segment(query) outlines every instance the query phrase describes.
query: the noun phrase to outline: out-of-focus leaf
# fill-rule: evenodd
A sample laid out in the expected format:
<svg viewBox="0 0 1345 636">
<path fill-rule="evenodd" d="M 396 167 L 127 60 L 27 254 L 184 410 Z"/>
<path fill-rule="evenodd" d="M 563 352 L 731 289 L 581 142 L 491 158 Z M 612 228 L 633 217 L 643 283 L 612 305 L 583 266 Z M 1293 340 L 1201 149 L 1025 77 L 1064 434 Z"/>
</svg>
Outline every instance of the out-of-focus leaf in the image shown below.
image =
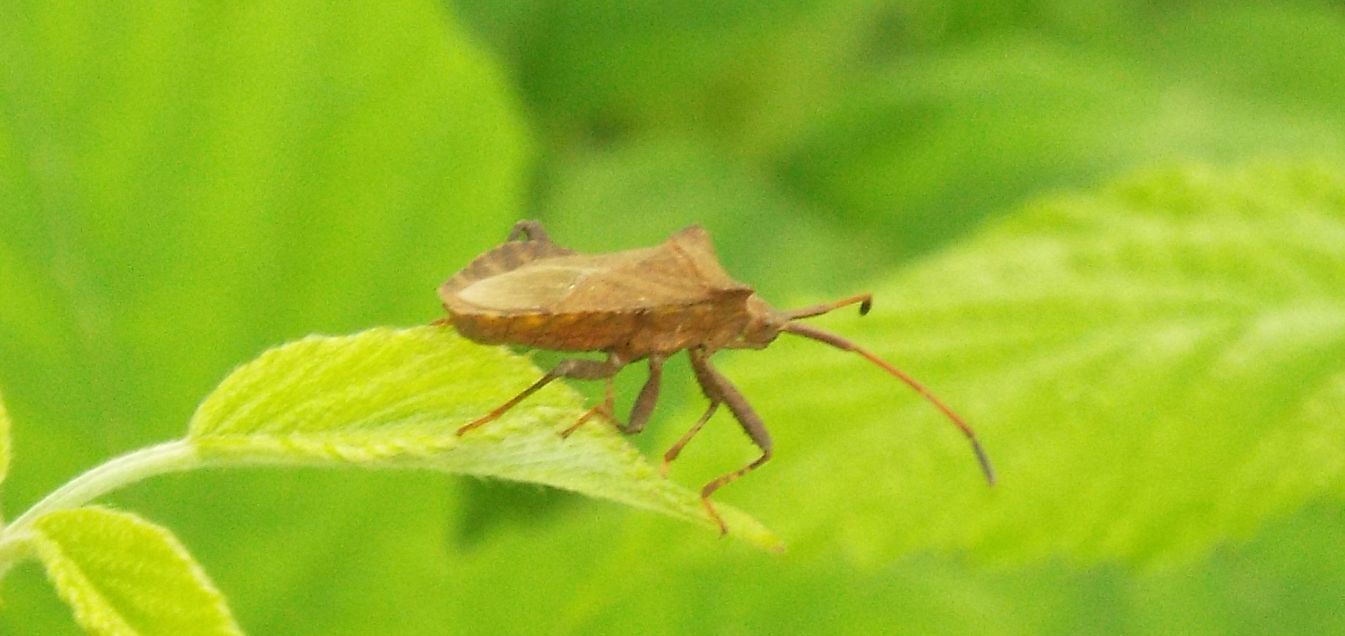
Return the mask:
<svg viewBox="0 0 1345 636">
<path fill-rule="evenodd" d="M 893 9 L 865 2 L 802 0 L 767 3 L 723 3 L 701 0 L 672 4 L 660 2 L 609 3 L 584 1 L 512 3 L 457 0 L 470 24 L 479 28 L 516 70 L 522 90 L 551 137 L 564 145 L 586 135 L 604 139 L 637 129 L 704 133 L 728 141 L 731 150 L 754 156 L 767 155 L 782 138 L 787 140 L 842 83 L 854 66 L 870 64 L 906 43 L 887 30 Z"/>
<path fill-rule="evenodd" d="M 1345 142 L 1339 118 L 1325 110 L 1305 113 L 1275 101 L 1280 85 L 1259 87 L 1256 98 L 1230 94 L 1185 75 L 1170 75 L 1104 48 L 1069 45 L 1033 37 L 1007 35 L 909 58 L 853 80 L 840 98 L 828 103 L 786 152 L 782 172 L 796 195 L 812 204 L 832 209 L 887 236 L 894 252 L 903 255 L 926 252 L 975 227 L 984 217 L 1042 189 L 1083 185 L 1100 175 L 1162 162 L 1274 156 L 1291 153 L 1338 157 Z"/>
<path fill-rule="evenodd" d="M 1339 122 L 1343 114 L 1338 106 L 1345 100 L 1345 83 L 1339 81 L 1345 62 L 1345 16 L 1337 5 L 1327 2 L 1250 2 L 1225 5 L 1218 11 L 1171 11 L 1164 28 L 1147 28 L 1136 31 L 1136 37 L 1119 42 L 1128 53 L 1170 77 L 1182 78 L 1185 86 L 1200 90 L 1215 89 L 1238 98 L 1273 107 L 1285 116 L 1305 121 L 1320 119 Z M 1281 46 L 1286 42 L 1293 42 L 1293 46 Z"/>
<path fill-rule="evenodd" d="M 897 621 L 923 634 L 1045 634 L 1114 633 L 1253 634 L 1303 629 L 1310 633 L 1337 633 L 1345 626 L 1345 615 L 1337 611 L 1345 575 L 1337 565 L 1345 555 L 1345 544 L 1337 539 L 1345 528 L 1341 500 L 1326 498 L 1285 519 L 1271 521 L 1249 542 L 1229 545 L 1188 566 L 1144 572 L 1111 564 L 1082 568 L 1055 559 L 1029 565 L 988 567 L 962 555 L 919 555 L 862 567 L 830 553 L 811 554 L 794 549 L 777 558 L 746 550 L 728 552 L 670 548 L 669 535 L 679 527 L 655 516 L 612 515 L 571 519 L 542 533 L 520 531 L 498 536 L 492 544 L 464 556 L 441 594 L 451 599 L 467 599 L 483 583 L 492 589 L 511 584 L 516 574 L 501 570 L 499 563 L 547 563 L 549 568 L 533 568 L 532 585 L 517 588 L 505 605 L 453 601 L 453 624 L 471 631 L 487 631 L 505 622 L 525 630 L 555 630 L 588 633 L 680 633 L 730 623 L 753 633 L 833 633 L 837 616 L 858 633 L 883 633 Z M 583 550 L 595 532 L 608 538 L 597 556 Z M 521 621 L 509 609 L 525 608 L 538 617 Z M 660 593 L 603 594 L 615 587 Z"/>
<path fill-rule="evenodd" d="M 433 3 L 335 5 L 305 2 L 210 5 L 188 2 L 60 7 L 38 2 L 10 3 L 0 24 L 0 210 L 0 299 L 0 377 L 32 407 L 35 451 L 17 459 L 27 477 L 16 489 L 30 498 L 101 457 L 170 435 L 224 370 L 269 344 L 316 331 L 346 332 L 377 323 L 427 321 L 439 311 L 433 287 L 520 216 L 528 144 L 511 97 L 496 69 Z"/>
<path fill-rule="evenodd" d="M 123 636 L 197 634 L 242 634 L 220 593 L 172 533 L 135 515 L 96 507 L 51 512 L 33 520 L 31 544 L 61 597 L 71 606 L 79 624 L 91 634 Z"/>
</svg>

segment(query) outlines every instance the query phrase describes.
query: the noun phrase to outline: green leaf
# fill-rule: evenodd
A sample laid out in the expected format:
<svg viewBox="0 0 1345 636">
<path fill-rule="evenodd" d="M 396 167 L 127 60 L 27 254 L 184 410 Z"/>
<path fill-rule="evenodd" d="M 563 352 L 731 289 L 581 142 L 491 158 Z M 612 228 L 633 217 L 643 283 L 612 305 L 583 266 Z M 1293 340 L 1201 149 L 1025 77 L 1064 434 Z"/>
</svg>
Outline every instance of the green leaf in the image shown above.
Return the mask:
<svg viewBox="0 0 1345 636">
<path fill-rule="evenodd" d="M 1345 21 L 1307 14 L 1267 33 L 1265 22 L 1244 22 L 1238 30 L 1262 35 L 1260 41 L 1239 41 L 1224 23 L 1210 28 L 1211 17 L 1141 16 L 1135 23 L 1114 25 L 1143 34 L 1118 51 L 1103 37 L 1064 38 L 1027 29 L 897 58 L 845 83 L 834 100 L 823 102 L 781 162 L 786 182 L 815 205 L 830 208 L 889 237 L 891 252 L 902 255 L 926 253 L 971 230 L 1007 204 L 1059 187 L 1093 182 L 1134 166 L 1159 165 L 1174 161 L 1224 161 L 1229 158 L 1295 156 L 1340 158 L 1345 141 L 1340 115 L 1341 85 L 1330 75 L 1314 74 L 1305 60 L 1327 67 L 1340 57 Z M 1197 30 L 1223 43 L 1193 56 L 1188 42 Z M 1277 45 L 1290 31 L 1304 48 L 1288 55 Z M 1231 71 L 1213 60 L 1251 60 L 1247 73 Z M 1245 84 L 1232 91 L 1218 85 L 1224 75 Z M 1235 55 L 1231 51 L 1254 51 L 1265 54 Z"/>
<path fill-rule="evenodd" d="M 1197 168 L 1154 173 L 1087 195 L 1053 198 L 1034 204 L 995 229 L 878 287 L 870 317 L 835 316 L 821 322 L 912 372 L 977 426 L 1002 481 L 991 490 L 983 484 L 964 440 L 933 408 L 857 356 L 819 350 L 817 343 L 780 338 L 768 363 L 744 359 L 726 367 L 777 434 L 772 486 L 749 501 L 796 546 L 844 545 L 857 559 L 883 559 L 918 550 L 970 551 L 1011 560 L 1063 557 L 1083 561 L 1160 562 L 1193 557 L 1325 495 L 1339 493 L 1345 471 L 1345 176 L 1339 168 L 1269 167 L 1225 171 Z M 800 493 L 808 506 L 779 493 Z"/>
<path fill-rule="evenodd" d="M 112 635 L 242 634 L 220 593 L 172 533 L 135 515 L 97 507 L 88 507 L 49 513 L 34 520 L 30 542 L 61 597 L 72 607 L 78 623 L 90 633 Z"/>
<path fill-rule="evenodd" d="M 456 428 L 495 408 L 542 375 L 534 365 L 502 348 L 477 346 L 446 327 L 423 327 L 406 329 L 377 328 L 348 337 L 310 337 L 272 350 L 234 372 L 203 402 L 191 421 L 188 439 L 201 451 L 204 461 L 217 464 L 258 463 L 418 468 L 548 485 L 710 525 L 696 494 L 663 478 L 612 427 L 597 419 L 566 439 L 557 434 L 583 414 L 582 400 L 575 392 L 557 384 L 538 392 L 497 420 L 459 438 Z M 751 518 L 725 507 L 722 512 L 733 534 L 764 547 L 777 547 L 776 539 Z"/>
</svg>

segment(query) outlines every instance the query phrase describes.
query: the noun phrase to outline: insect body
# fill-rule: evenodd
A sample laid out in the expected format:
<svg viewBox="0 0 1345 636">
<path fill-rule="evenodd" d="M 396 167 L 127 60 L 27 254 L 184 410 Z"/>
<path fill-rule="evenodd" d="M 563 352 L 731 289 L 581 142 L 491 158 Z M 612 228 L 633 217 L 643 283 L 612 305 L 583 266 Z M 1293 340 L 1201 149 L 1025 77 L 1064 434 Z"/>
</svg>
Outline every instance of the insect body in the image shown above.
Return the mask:
<svg viewBox="0 0 1345 636">
<path fill-rule="evenodd" d="M 740 392 L 709 362 L 718 349 L 765 348 L 783 331 L 858 353 L 910 385 L 951 419 L 971 442 L 987 480 L 993 483 L 993 471 L 971 428 L 918 382 L 873 354 L 836 335 L 795 322 L 859 302 L 861 314 L 868 311 L 871 299 L 867 294 L 789 312 L 769 307 L 750 287 L 731 278 L 719 264 L 707 233 L 698 226 L 687 227 L 656 247 L 593 255 L 582 255 L 553 243 L 537 221 L 517 222 L 506 242 L 478 257 L 438 289 L 452 325 L 467 338 L 486 344 L 513 344 L 560 351 L 598 351 L 606 353 L 606 360 L 565 359 L 525 390 L 487 414 L 458 428 L 459 436 L 492 421 L 556 378 L 607 380 L 607 396 L 605 402 L 589 411 L 562 434 L 568 435 L 594 415 L 604 415 L 629 435 L 643 430 L 658 398 L 663 363 L 672 354 L 687 350 L 695 376 L 710 405 L 696 423 L 664 456 L 664 470 L 723 403 L 763 453 L 756 461 L 703 485 L 701 502 L 723 533 L 728 530 L 709 499 L 712 492 L 767 462 L 772 456 L 772 441 L 762 421 Z M 649 374 L 625 424 L 613 417 L 611 380 L 625 365 L 647 359 Z"/>
</svg>

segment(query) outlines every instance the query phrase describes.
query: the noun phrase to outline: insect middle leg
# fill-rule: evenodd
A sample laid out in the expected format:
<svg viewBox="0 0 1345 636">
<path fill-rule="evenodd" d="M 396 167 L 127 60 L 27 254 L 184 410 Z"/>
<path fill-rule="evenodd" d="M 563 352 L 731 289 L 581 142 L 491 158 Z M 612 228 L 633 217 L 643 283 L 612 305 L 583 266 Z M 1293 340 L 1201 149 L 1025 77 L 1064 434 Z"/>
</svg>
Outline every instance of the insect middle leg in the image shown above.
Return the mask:
<svg viewBox="0 0 1345 636">
<path fill-rule="evenodd" d="M 660 470 L 662 476 L 667 477 L 670 463 L 675 460 L 686 445 L 704 426 L 717 410 L 720 402 L 712 400 L 708 408 L 697 421 L 664 455 Z"/>
<path fill-rule="evenodd" d="M 765 463 L 772 457 L 772 440 L 761 419 L 739 391 L 709 363 L 709 352 L 703 349 L 693 349 L 689 352 L 694 373 L 706 396 L 711 402 L 711 407 L 693 429 L 674 448 L 678 451 L 700 428 L 721 402 L 728 406 L 736 419 L 751 439 L 762 451 L 762 455 L 751 463 L 739 469 L 721 476 L 705 484 L 701 491 L 701 501 L 710 517 L 717 523 L 723 535 L 729 530 L 709 499 L 712 493 Z"/>
<path fill-rule="evenodd" d="M 663 354 L 651 354 L 648 359 L 649 375 L 634 404 L 627 422 L 623 424 L 615 418 L 612 382 L 611 377 L 607 379 L 606 394 L 603 404 L 590 410 L 571 426 L 561 433 L 566 438 L 595 415 L 602 415 L 614 424 L 618 430 L 624 434 L 631 435 L 641 432 L 650 418 L 660 392 L 662 368 L 667 356 Z"/>
<path fill-rule="evenodd" d="M 489 413 L 458 428 L 456 434 L 460 436 L 498 418 L 522 401 L 557 378 L 590 379 L 609 379 L 625 366 L 626 362 L 616 356 L 609 354 L 606 360 L 567 359 L 562 361 L 533 384 Z"/>
<path fill-rule="evenodd" d="M 648 358 L 649 375 L 636 399 L 627 422 L 619 427 L 622 433 L 630 435 L 636 434 L 642 431 L 649 420 L 657 401 L 660 392 L 662 368 L 667 356 L 663 354 L 651 354 Z"/>
<path fill-rule="evenodd" d="M 613 378 L 610 376 L 606 378 L 603 402 L 591 408 L 582 415 L 572 424 L 560 433 L 562 438 L 567 438 L 591 419 L 594 415 L 600 415 L 604 418 L 615 423 Z"/>
</svg>

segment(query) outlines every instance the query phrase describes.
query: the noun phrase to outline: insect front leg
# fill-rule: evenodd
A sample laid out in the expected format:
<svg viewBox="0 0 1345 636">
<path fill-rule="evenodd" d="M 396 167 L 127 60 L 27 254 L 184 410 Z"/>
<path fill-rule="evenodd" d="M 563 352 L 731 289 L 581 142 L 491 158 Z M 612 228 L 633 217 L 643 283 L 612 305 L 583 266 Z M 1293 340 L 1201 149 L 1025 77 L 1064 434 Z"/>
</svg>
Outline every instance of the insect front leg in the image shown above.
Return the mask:
<svg viewBox="0 0 1345 636">
<path fill-rule="evenodd" d="M 739 469 L 721 476 L 705 484 L 701 491 L 701 501 L 710 516 L 719 525 L 722 535 L 728 532 L 727 526 L 715 509 L 709 498 L 712 493 L 765 463 L 772 457 L 772 441 L 761 419 L 738 390 L 709 363 L 710 352 L 703 349 L 691 349 L 690 354 L 693 369 L 703 391 L 713 404 L 703 419 L 708 420 L 708 415 L 713 412 L 713 406 L 720 402 L 726 404 L 744 430 L 756 445 L 763 451 L 758 459 Z M 700 429 L 701 421 L 691 434 Z"/>
<path fill-rule="evenodd" d="M 498 418 L 541 388 L 558 378 L 589 379 L 597 379 L 612 378 L 627 362 L 614 355 L 609 354 L 605 361 L 578 359 L 569 359 L 563 360 L 533 384 L 486 415 L 458 428 L 456 435 L 460 436 Z"/>
</svg>

